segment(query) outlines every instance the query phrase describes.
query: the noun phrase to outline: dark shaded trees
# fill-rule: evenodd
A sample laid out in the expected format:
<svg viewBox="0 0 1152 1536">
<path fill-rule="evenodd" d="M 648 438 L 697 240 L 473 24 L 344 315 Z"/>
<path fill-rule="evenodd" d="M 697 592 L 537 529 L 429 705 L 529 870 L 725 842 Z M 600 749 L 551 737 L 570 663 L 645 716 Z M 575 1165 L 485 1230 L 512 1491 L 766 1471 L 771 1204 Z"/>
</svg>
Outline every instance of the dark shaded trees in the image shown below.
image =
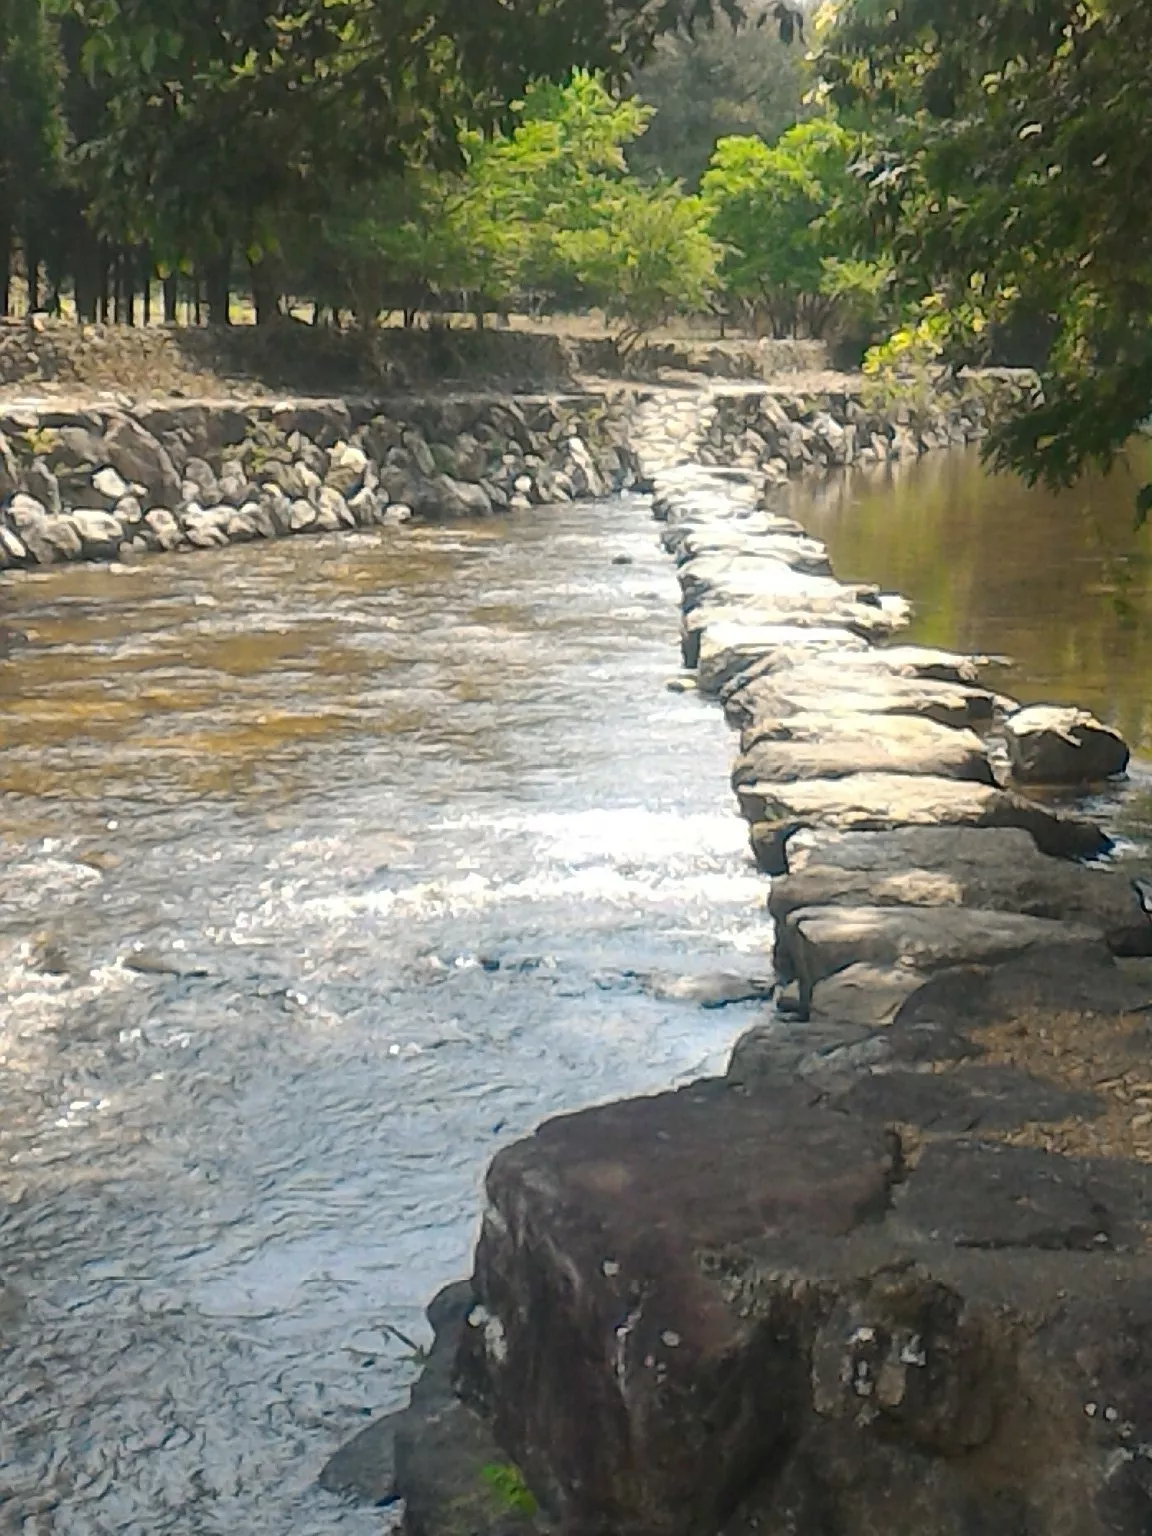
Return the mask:
<svg viewBox="0 0 1152 1536">
<path fill-rule="evenodd" d="M 18 240 L 25 254 L 32 289 L 38 288 L 39 261 L 47 242 L 47 227 L 63 141 L 60 95 L 63 81 L 55 29 L 40 0 L 0 0 L 0 314 L 7 314 L 13 248 Z"/>
<path fill-rule="evenodd" d="M 993 327 L 1028 326 L 1040 339 L 1043 400 L 1003 422 L 988 445 L 994 463 L 1058 485 L 1067 484 L 1093 463 L 1107 468 L 1137 427 L 1152 414 L 1152 223 L 1142 191 L 1152 177 L 1152 138 L 1146 119 L 1152 88 L 1152 7 L 1142 0 L 982 0 L 959 6 L 928 0 L 847 0 L 825 42 L 820 66 L 836 103 L 868 130 L 873 144 L 861 167 L 873 221 L 891 256 L 906 297 L 932 295 L 944 345 L 963 346 L 964 336 L 946 334 L 950 317 Z"/>
<path fill-rule="evenodd" d="M 656 110 L 647 132 L 629 152 L 630 165 L 640 174 L 662 173 L 695 188 L 708 163 L 717 140 L 729 136 L 754 136 L 770 143 L 806 113 L 802 98 L 808 82 L 801 49 L 783 43 L 775 18 L 764 13 L 737 25 L 721 15 L 713 26 L 673 34 L 658 40 L 649 62 L 635 75 L 634 86 L 638 98 Z"/>
<path fill-rule="evenodd" d="M 510 122 L 510 107 L 533 79 L 566 77 L 574 65 L 602 71 L 617 83 L 640 63 L 662 31 L 737 9 L 732 0 L 378 0 L 0 0 L 0 261 L 18 243 L 36 286 L 42 212 L 53 266 L 73 282 L 81 314 L 132 318 L 131 293 L 153 273 L 165 278 L 169 300 L 178 274 L 206 291 L 212 317 L 225 319 L 229 284 L 239 270 L 247 274 L 262 319 L 279 312 L 286 236 L 317 225 L 388 173 L 462 165 L 461 131 L 491 130 Z"/>
</svg>

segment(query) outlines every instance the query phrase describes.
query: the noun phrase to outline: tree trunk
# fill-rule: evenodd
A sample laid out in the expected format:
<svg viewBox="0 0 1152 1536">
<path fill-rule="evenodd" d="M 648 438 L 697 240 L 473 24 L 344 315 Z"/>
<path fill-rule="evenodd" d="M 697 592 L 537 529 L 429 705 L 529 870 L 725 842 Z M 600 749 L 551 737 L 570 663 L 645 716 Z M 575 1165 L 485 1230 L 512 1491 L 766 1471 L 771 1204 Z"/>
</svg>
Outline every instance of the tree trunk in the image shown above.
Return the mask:
<svg viewBox="0 0 1152 1536">
<path fill-rule="evenodd" d="M 146 328 L 152 324 L 152 280 L 153 270 L 149 252 L 145 252 L 142 259 L 142 323 Z"/>
<path fill-rule="evenodd" d="M 103 324 L 109 323 L 111 316 L 111 261 L 107 247 L 102 244 L 100 249 L 99 264 L 100 275 L 99 284 L 99 318 Z"/>
<path fill-rule="evenodd" d="M 0 218 L 0 319 L 10 315 L 10 289 L 11 277 L 12 233 L 11 224 L 7 218 Z"/>
<path fill-rule="evenodd" d="M 28 234 L 25 238 L 25 260 L 27 291 L 27 308 L 29 315 L 40 310 L 40 252 L 34 235 Z"/>
<path fill-rule="evenodd" d="M 135 322 L 135 289 L 134 252 L 129 248 L 125 247 L 120 250 L 118 262 L 118 293 L 117 316 L 120 323 L 133 326 Z"/>
<path fill-rule="evenodd" d="M 205 272 L 210 324 L 226 326 L 230 324 L 230 292 L 231 254 L 230 250 L 213 259 L 207 266 Z"/>
<path fill-rule="evenodd" d="M 251 263 L 251 286 L 257 324 L 262 325 L 270 323 L 283 313 L 282 297 L 276 289 L 275 274 L 267 258 L 259 261 Z"/>
<path fill-rule="evenodd" d="M 164 322 L 169 325 L 179 324 L 178 307 L 179 298 L 178 279 L 177 273 L 173 272 L 163 277 L 161 285 Z"/>
<path fill-rule="evenodd" d="M 100 255 L 97 244 L 89 237 L 76 242 L 73 254 L 73 272 L 74 296 L 78 321 L 92 323 L 97 319 L 100 289 L 99 270 Z"/>
</svg>

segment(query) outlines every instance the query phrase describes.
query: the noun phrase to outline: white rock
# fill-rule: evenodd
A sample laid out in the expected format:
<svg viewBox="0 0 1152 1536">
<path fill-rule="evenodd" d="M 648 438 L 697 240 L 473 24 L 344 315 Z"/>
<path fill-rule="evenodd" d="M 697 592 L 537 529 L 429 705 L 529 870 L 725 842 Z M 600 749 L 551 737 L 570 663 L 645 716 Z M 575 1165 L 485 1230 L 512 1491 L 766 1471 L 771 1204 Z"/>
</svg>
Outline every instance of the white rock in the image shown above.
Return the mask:
<svg viewBox="0 0 1152 1536">
<path fill-rule="evenodd" d="M 112 507 L 124 497 L 130 493 L 129 484 L 118 471 L 110 466 L 106 466 L 92 475 L 92 484 L 97 493 Z"/>
</svg>

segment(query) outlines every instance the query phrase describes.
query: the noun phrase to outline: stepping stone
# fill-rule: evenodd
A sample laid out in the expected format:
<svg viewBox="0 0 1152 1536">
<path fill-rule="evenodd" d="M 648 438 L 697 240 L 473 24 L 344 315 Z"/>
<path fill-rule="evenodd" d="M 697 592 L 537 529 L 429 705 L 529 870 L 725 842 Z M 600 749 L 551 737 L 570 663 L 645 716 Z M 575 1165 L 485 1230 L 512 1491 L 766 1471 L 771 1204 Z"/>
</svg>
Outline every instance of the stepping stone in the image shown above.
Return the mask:
<svg viewBox="0 0 1152 1536">
<path fill-rule="evenodd" d="M 1099 782 L 1124 773 L 1129 762 L 1129 750 L 1120 733 L 1099 721 L 1088 711 L 1051 705 L 1031 705 L 1011 714 L 1004 722 L 1004 732 L 1008 745 L 1014 778 L 1023 783 L 1080 785 Z"/>
<path fill-rule="evenodd" d="M 869 642 L 863 637 L 837 624 L 799 624 L 793 623 L 761 624 L 726 622 L 712 624 L 698 635 L 698 651 L 695 662 L 698 689 L 705 697 L 718 695 L 726 682 L 753 661 L 777 649 L 806 650 L 811 654 L 830 651 L 837 656 L 867 649 Z"/>
<path fill-rule="evenodd" d="M 993 967 L 1015 960 L 1055 954 L 1063 965 L 1073 956 L 1088 969 L 1113 965 L 1100 932 L 1089 927 L 997 911 L 957 908 L 859 906 L 798 908 L 787 916 L 781 941 L 794 965 L 802 1008 L 817 1010 L 824 1017 L 864 1023 L 859 997 L 848 1006 L 853 991 L 868 1005 L 867 1022 L 888 1023 L 929 975 L 962 967 Z"/>
<path fill-rule="evenodd" d="M 827 716 L 814 714 L 789 716 L 785 721 L 762 724 L 752 745 L 738 757 L 731 777 L 734 788 L 759 782 L 777 783 L 808 779 L 832 779 L 863 772 L 880 772 L 947 777 L 993 785 L 995 781 L 985 746 L 974 732 L 940 725 L 931 720 L 909 716 L 853 714 Z"/>
<path fill-rule="evenodd" d="M 947 778 L 886 773 L 860 773 L 833 780 L 814 780 L 793 784 L 758 784 L 743 786 L 738 791 L 743 814 L 752 824 L 752 844 L 759 866 L 769 874 L 787 874 L 786 846 L 789 838 L 804 825 L 839 831 L 884 831 L 910 826 L 1018 827 L 1028 831 L 1041 851 L 1065 858 L 1095 857 L 1111 848 L 1111 839 L 1092 821 L 990 786 Z"/>
<path fill-rule="evenodd" d="M 908 827 L 886 832 L 836 833 L 801 833 L 789 846 L 790 874 L 773 879 L 767 907 L 778 926 L 776 969 L 785 981 L 792 975 L 792 962 L 785 945 L 778 941 L 789 913 L 802 907 L 859 905 L 890 906 L 970 907 L 1009 912 L 1092 927 L 1102 933 L 1112 953 L 1122 956 L 1152 956 L 1152 917 L 1144 910 L 1132 882 L 1119 871 L 1080 865 L 1040 853 L 1028 832 L 1011 828 Z"/>
</svg>

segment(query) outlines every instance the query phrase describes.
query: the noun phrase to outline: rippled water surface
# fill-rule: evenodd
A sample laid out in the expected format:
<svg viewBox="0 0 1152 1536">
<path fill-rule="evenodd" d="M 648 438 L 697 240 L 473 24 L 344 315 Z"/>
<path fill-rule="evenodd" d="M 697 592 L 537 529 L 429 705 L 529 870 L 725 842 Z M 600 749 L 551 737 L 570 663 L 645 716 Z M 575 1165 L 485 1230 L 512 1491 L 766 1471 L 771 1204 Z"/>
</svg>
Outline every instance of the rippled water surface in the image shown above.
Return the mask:
<svg viewBox="0 0 1152 1536">
<path fill-rule="evenodd" d="M 2 587 L 6 622 L 28 639 L 0 664 L 0 968 L 6 993 L 0 1040 L 0 1529 L 37 1533 L 378 1533 L 383 1516 L 319 1492 L 313 1481 L 327 1454 L 371 1413 L 400 1402 L 413 1366 L 393 1328 L 422 1341 L 424 1301 L 468 1266 L 483 1170 L 493 1151 L 554 1111 L 668 1084 L 716 1067 L 750 1009 L 715 1012 L 664 1000 L 644 977 L 748 963 L 765 948 L 762 896 L 726 786 L 730 745 L 719 713 L 662 687 L 676 665 L 675 583 L 640 500 L 546 512 L 514 523 L 291 542 L 153 561 L 132 570 L 69 568 Z"/>
</svg>

